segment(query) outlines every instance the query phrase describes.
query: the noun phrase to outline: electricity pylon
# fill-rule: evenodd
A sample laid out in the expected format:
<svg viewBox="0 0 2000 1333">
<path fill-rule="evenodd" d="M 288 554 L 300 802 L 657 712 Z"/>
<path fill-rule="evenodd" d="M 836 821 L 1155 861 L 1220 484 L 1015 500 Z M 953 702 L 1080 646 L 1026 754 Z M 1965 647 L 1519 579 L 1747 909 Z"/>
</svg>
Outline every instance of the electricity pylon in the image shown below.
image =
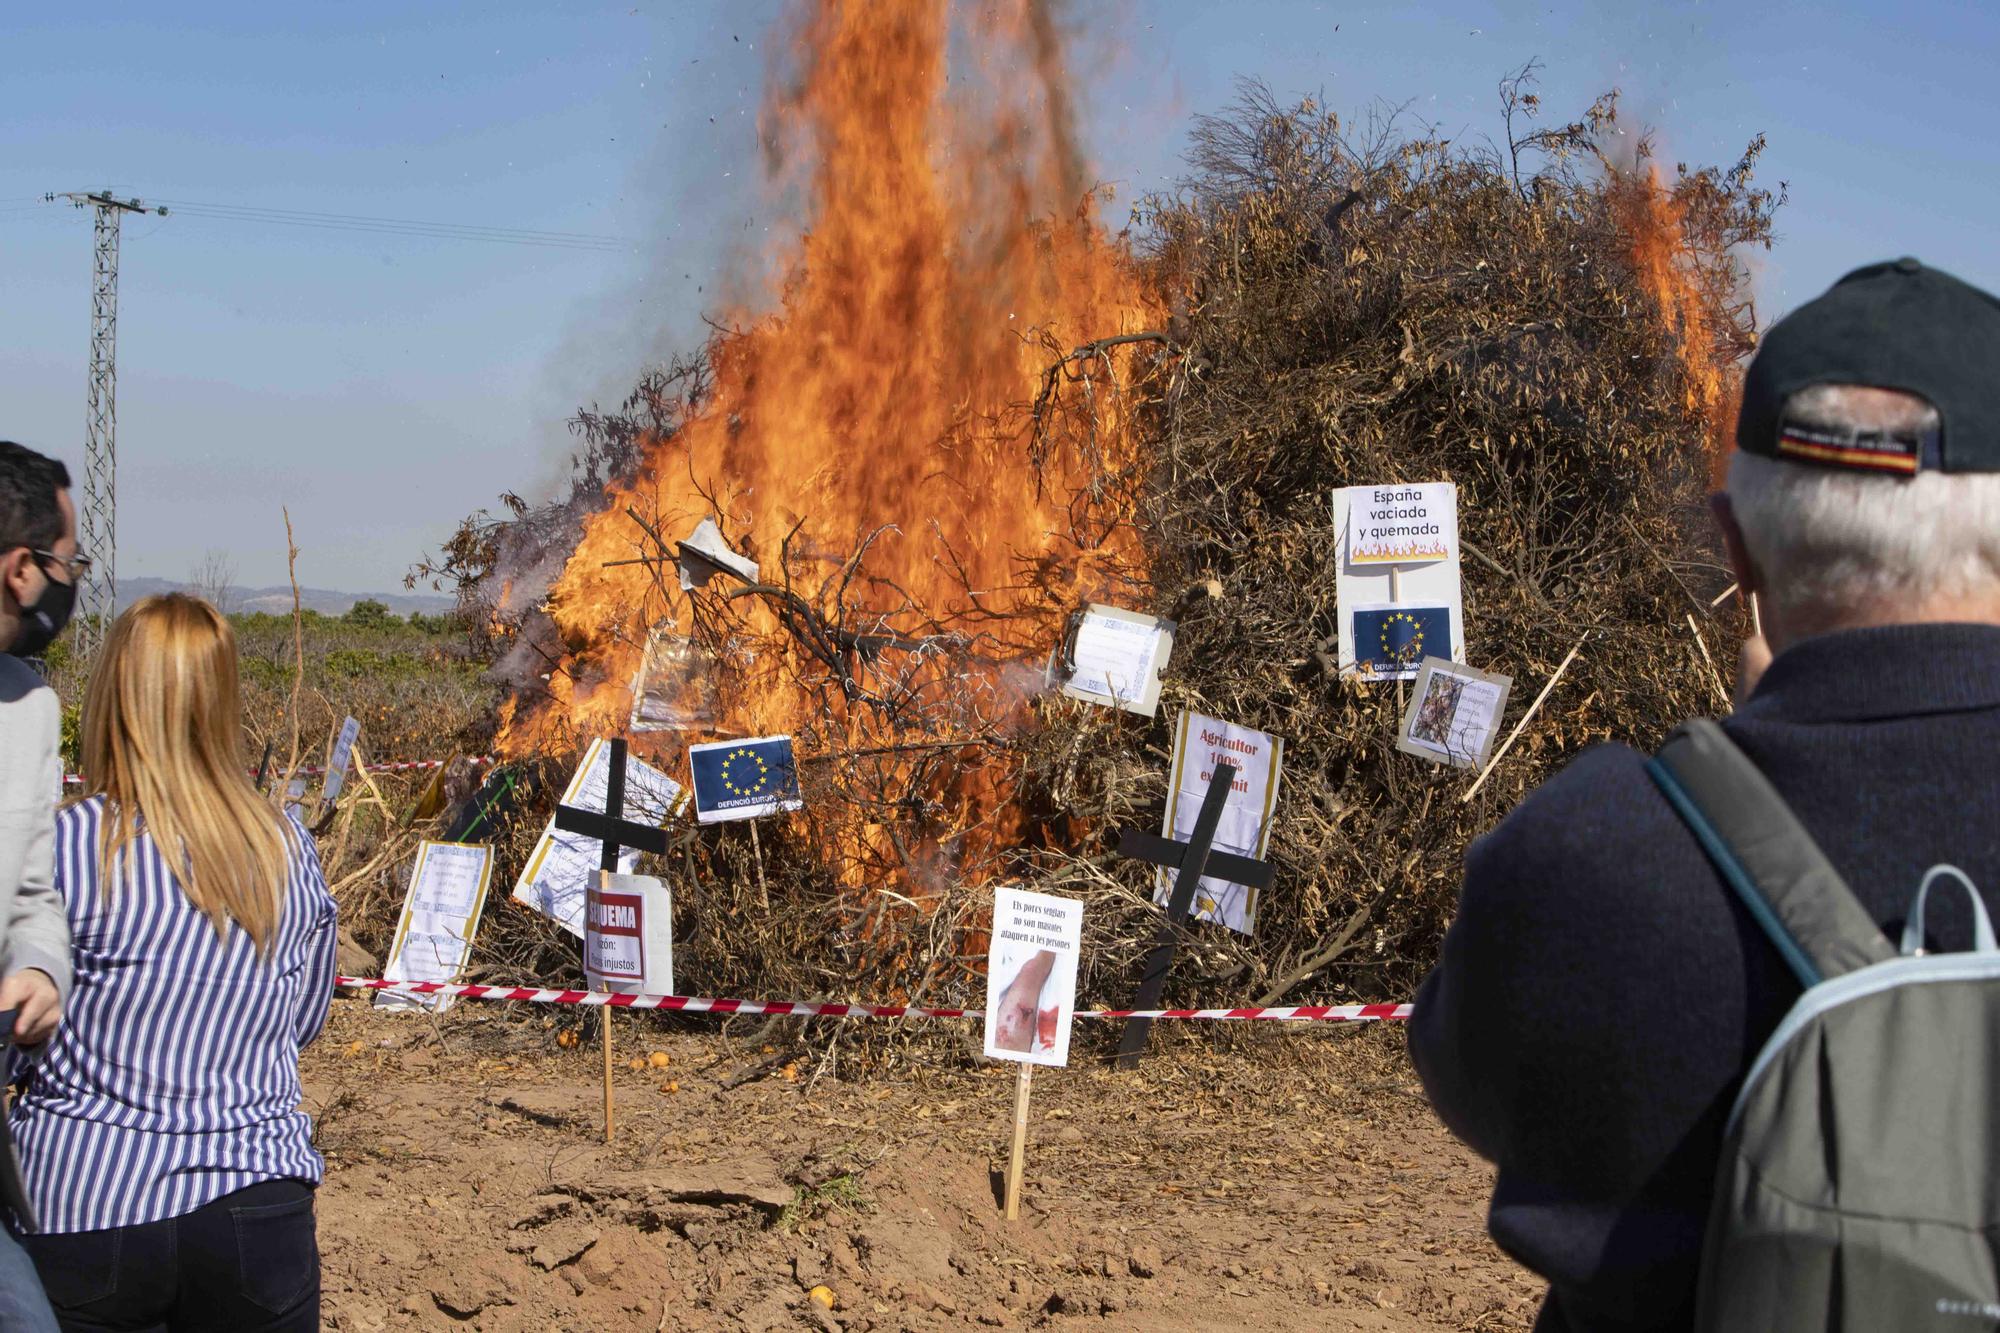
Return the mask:
<svg viewBox="0 0 2000 1333">
<path fill-rule="evenodd" d="M 107 190 L 95 193 L 74 192 L 45 196 L 51 201 L 59 197 L 95 209 L 91 350 L 87 400 L 85 482 L 79 517 L 79 545 L 94 561 L 79 593 L 74 639 L 75 651 L 86 660 L 94 656 L 116 611 L 116 367 L 117 283 L 121 215 L 151 211 L 165 217 L 168 208 L 146 209 L 138 199 L 119 200 Z"/>
</svg>

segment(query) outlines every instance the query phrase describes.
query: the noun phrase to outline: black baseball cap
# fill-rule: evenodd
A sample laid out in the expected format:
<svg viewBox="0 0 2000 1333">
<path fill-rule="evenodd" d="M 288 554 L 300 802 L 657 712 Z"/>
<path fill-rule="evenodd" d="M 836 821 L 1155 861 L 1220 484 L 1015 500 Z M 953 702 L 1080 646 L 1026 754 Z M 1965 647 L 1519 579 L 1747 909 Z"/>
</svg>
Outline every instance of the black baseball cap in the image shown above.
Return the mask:
<svg viewBox="0 0 2000 1333">
<path fill-rule="evenodd" d="M 1907 257 L 1862 267 L 1846 275 L 1822 296 L 1792 312 L 1768 331 L 1746 374 L 1736 444 L 1746 452 L 1795 462 L 1910 476 L 1921 470 L 2000 472 L 2000 299 L 1949 274 Z M 1925 398 L 1939 413 L 1940 430 L 1921 434 L 1826 432 L 1783 421 L 1783 406 L 1792 393 L 1818 385 L 1853 385 L 1904 391 Z"/>
</svg>

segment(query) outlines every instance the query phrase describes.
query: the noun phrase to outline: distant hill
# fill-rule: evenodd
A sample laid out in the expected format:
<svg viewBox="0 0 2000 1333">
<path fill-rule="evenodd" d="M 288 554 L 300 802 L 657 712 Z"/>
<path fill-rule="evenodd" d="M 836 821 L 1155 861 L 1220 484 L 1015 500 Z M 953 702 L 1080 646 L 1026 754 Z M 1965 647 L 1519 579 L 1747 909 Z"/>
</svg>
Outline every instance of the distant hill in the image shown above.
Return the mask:
<svg viewBox="0 0 2000 1333">
<path fill-rule="evenodd" d="M 406 616 L 413 612 L 437 614 L 451 610 L 455 603 L 450 596 L 433 593 L 348 592 L 302 587 L 299 600 L 304 608 L 328 615 L 344 615 L 358 600 L 372 600 L 383 603 L 396 616 Z M 290 613 L 294 601 L 290 586 L 253 588 L 240 587 L 231 589 L 226 610 L 232 613 L 266 612 L 276 614 Z M 123 578 L 118 585 L 119 610 L 143 596 L 189 588 L 186 583 L 154 578 Z"/>
</svg>

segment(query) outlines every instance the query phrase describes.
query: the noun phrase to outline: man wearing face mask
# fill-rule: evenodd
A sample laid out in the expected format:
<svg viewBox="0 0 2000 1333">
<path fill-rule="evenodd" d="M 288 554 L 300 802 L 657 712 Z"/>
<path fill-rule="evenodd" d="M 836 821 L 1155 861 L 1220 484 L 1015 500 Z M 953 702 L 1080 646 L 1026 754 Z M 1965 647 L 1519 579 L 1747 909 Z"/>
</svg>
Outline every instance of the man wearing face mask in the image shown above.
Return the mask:
<svg viewBox="0 0 2000 1333">
<path fill-rule="evenodd" d="M 71 981 L 69 927 L 53 882 L 54 813 L 60 790 L 61 708 L 55 695 L 23 659 L 43 653 L 68 623 L 77 582 L 90 563 L 77 549 L 75 517 L 65 465 L 11 442 L 0 440 L 0 1039 L 10 1018 L 12 1042 L 30 1046 L 46 1041 L 55 1031 Z M 5 1226 L 0 1226 L 0 1333 L 57 1329 L 34 1269 Z"/>
</svg>

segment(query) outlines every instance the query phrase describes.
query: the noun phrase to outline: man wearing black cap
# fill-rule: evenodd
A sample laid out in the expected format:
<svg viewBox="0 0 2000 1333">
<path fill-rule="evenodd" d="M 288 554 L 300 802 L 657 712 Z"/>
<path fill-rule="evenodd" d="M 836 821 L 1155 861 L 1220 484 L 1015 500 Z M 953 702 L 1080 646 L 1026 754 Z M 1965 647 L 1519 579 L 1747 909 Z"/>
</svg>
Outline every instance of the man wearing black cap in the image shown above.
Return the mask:
<svg viewBox="0 0 2000 1333">
<path fill-rule="evenodd" d="M 1771 329 L 1749 370 L 1726 494 L 1716 497 L 1716 516 L 1741 587 L 1759 597 L 1764 639 L 1751 645 L 1728 734 L 1766 775 L 1881 926 L 1898 930 L 1923 871 L 1941 861 L 1962 867 L 2000 910 L 2000 555 L 2000 301 L 1907 258 L 1858 270 Z M 1410 1049 L 1435 1107 L 1452 1130 L 1498 1167 L 1488 1224 L 1500 1246 L 1551 1282 L 1538 1331 L 1688 1328 L 1724 1122 L 1745 1072 L 1801 987 L 1629 747 L 1605 744 L 1582 754 L 1470 849 L 1458 915 L 1416 1003 Z M 1954 897 L 1936 902 L 1928 921 L 1936 949 L 1968 948 L 1970 907 Z"/>
</svg>

